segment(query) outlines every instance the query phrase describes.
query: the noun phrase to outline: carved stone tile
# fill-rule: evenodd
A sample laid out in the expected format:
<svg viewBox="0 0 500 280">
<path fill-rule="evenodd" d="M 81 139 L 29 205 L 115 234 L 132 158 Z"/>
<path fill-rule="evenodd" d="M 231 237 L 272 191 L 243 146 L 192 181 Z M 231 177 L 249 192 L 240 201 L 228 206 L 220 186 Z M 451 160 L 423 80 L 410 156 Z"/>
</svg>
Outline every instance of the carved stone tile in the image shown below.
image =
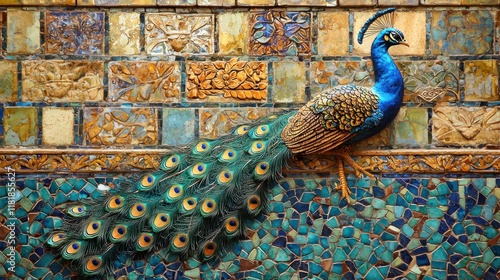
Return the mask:
<svg viewBox="0 0 500 280">
<path fill-rule="evenodd" d="M 303 62 L 284 61 L 284 62 L 273 62 L 274 81 L 272 93 L 273 102 L 286 103 L 300 103 L 305 102 L 305 89 L 307 83 L 305 73 L 305 63 Z"/>
<path fill-rule="evenodd" d="M 34 11 L 8 10 L 7 13 L 7 53 L 16 54 L 34 54 L 40 52 L 40 11 Z"/>
<path fill-rule="evenodd" d="M 374 85 L 373 66 L 371 60 L 364 60 L 360 61 L 320 61 L 311 63 L 310 82 L 311 95 L 314 95 L 327 89 L 340 85 L 347 85 L 370 86 Z"/>
<path fill-rule="evenodd" d="M 42 109 L 42 142 L 44 145 L 59 146 L 70 145 L 74 143 L 74 123 L 75 113 L 73 108 L 62 108 L 46 107 Z"/>
<path fill-rule="evenodd" d="M 461 3 L 461 5 L 498 5 L 500 4 L 500 0 L 462 0 Z"/>
<path fill-rule="evenodd" d="M 435 11 L 431 12 L 431 32 L 429 49 L 433 55 L 472 55 L 489 54 L 493 53 L 492 43 L 493 41 L 494 19 L 490 11 L 477 11 L 473 10 L 469 11 L 458 11 L 448 10 L 446 11 Z"/>
<path fill-rule="evenodd" d="M 336 1 L 326 0 L 277 0 L 279 6 L 326 6 L 328 2 L 328 6 L 336 6 Z"/>
<path fill-rule="evenodd" d="M 164 145 L 175 146 L 188 144 L 195 139 L 196 122 L 195 113 L 195 109 L 183 108 L 163 108 L 162 144 Z"/>
<path fill-rule="evenodd" d="M 311 53 L 311 14 L 306 12 L 285 12 L 272 11 L 268 12 L 251 13 L 250 17 L 250 54 L 257 55 L 297 55 L 301 54 L 306 55 Z"/>
<path fill-rule="evenodd" d="M 211 54 L 214 50 L 214 24 L 213 15 L 195 14 L 182 14 L 160 13 L 146 13 L 145 40 L 145 49 L 148 54 L 168 55 L 181 53 L 200 54 Z"/>
<path fill-rule="evenodd" d="M 17 93 L 18 89 L 17 66 L 17 61 L 12 61 L 2 60 L 0 63 L 0 102 L 17 101 L 18 99 Z"/>
<path fill-rule="evenodd" d="M 228 12 L 226 13 L 222 13 L 218 15 L 219 37 L 219 53 L 226 55 L 239 55 L 246 54 L 248 49 L 247 45 L 248 23 L 248 13 L 240 13 Z"/>
<path fill-rule="evenodd" d="M 434 108 L 432 119 L 432 131 L 435 143 L 449 145 L 469 145 L 492 144 L 500 144 L 500 108 L 496 107 L 486 108 L 488 107 L 448 107 L 444 106 Z"/>
<path fill-rule="evenodd" d="M 342 6 L 372 6 L 376 4 L 376 1 L 374 0 L 338 0 L 339 5 Z"/>
<path fill-rule="evenodd" d="M 459 82 L 459 61 L 449 61 L 398 61 L 396 62 L 403 76 L 405 84 L 405 89 L 404 102 L 427 102 L 431 103 L 438 102 L 443 102 L 458 101 L 460 97 Z"/>
<path fill-rule="evenodd" d="M 227 62 L 222 61 L 210 62 L 188 62 L 186 69 L 187 73 L 186 82 L 186 95 L 189 100 L 203 100 L 221 102 L 225 100 L 256 101 L 261 101 L 266 100 L 268 83 L 267 66 L 267 62 L 258 62 L 238 61 L 236 57 Z"/>
<path fill-rule="evenodd" d="M 274 6 L 275 4 L 275 0 L 237 0 L 237 5 L 240 6 Z"/>
<path fill-rule="evenodd" d="M 197 3 L 198 6 L 225 6 L 223 7 L 235 6 L 236 4 L 236 0 L 198 0 Z"/>
<path fill-rule="evenodd" d="M 115 145 L 119 146 L 128 145 L 154 145 L 158 144 L 158 119 L 156 110 L 152 108 L 84 108 L 84 120 L 83 127 L 85 143 L 88 145 Z"/>
<path fill-rule="evenodd" d="M 216 138 L 220 136 L 225 135 L 232 131 L 238 124 L 248 123 L 270 114 L 272 109 L 268 108 L 205 108 L 200 110 L 199 116 L 200 120 L 199 128 L 200 130 L 200 138 Z"/>
<path fill-rule="evenodd" d="M 155 6 L 156 4 L 156 0 L 78 0 L 78 5 L 81 6 Z"/>
<path fill-rule="evenodd" d="M 389 147 L 391 144 L 391 127 L 389 126 L 383 130 L 379 133 L 371 137 L 356 144 L 355 147 L 356 150 L 381 148 L 382 147 Z"/>
<path fill-rule="evenodd" d="M 318 45 L 317 47 L 319 55 L 328 56 L 340 56 L 349 54 L 349 12 L 318 12 Z"/>
<path fill-rule="evenodd" d="M 499 74 L 498 69 L 498 60 L 478 60 L 474 61 L 464 61 L 465 83 L 465 101 L 494 101 L 499 100 L 498 83 Z"/>
<path fill-rule="evenodd" d="M 156 62 L 141 62 L 124 61 L 120 62 L 111 62 L 109 65 L 108 77 L 109 85 L 109 101 L 134 102 L 180 102 L 180 88 L 181 76 L 178 62 L 170 63 L 162 61 Z"/>
<path fill-rule="evenodd" d="M 131 55 L 140 54 L 140 13 L 122 13 L 109 13 L 109 55 Z"/>
<path fill-rule="evenodd" d="M 426 5 L 460 5 L 460 4 L 462 0 L 421 0 L 421 4 Z"/>
<path fill-rule="evenodd" d="M 415 107 L 402 107 L 400 110 L 398 115 L 394 121 L 394 141 L 395 145 L 399 146 L 403 146 L 422 147 L 428 144 L 428 119 L 427 108 Z"/>
<path fill-rule="evenodd" d="M 104 67 L 103 62 L 97 61 L 86 61 L 39 60 L 35 61 L 22 61 L 22 75 L 23 79 L 22 84 L 22 98 L 26 101 L 43 101 L 54 102 L 63 101 L 86 102 L 99 101 L 103 100 L 103 78 Z"/>
<path fill-rule="evenodd" d="M 38 120 L 37 108 L 31 107 L 5 107 L 4 110 L 3 122 L 4 128 L 4 140 L 6 146 L 33 146 L 37 144 Z"/>
<path fill-rule="evenodd" d="M 157 5 L 162 6 L 192 6 L 196 5 L 196 0 L 157 0 Z"/>
<path fill-rule="evenodd" d="M 378 4 L 382 6 L 402 6 L 400 5 L 409 6 L 418 6 L 419 4 L 419 0 L 378 0 Z M 421 0 L 424 1 L 426 0 Z"/>
<path fill-rule="evenodd" d="M 76 0 L 21 0 L 23 5 L 28 5 L 39 6 L 43 5 L 44 6 L 65 6 L 74 5 L 76 4 Z M 2 1 L 2 4 L 4 4 L 4 1 Z"/>
<path fill-rule="evenodd" d="M 99 55 L 104 53 L 104 12 L 65 12 L 47 11 L 45 17 L 45 52 L 49 54 L 63 54 L 86 55 Z"/>
</svg>

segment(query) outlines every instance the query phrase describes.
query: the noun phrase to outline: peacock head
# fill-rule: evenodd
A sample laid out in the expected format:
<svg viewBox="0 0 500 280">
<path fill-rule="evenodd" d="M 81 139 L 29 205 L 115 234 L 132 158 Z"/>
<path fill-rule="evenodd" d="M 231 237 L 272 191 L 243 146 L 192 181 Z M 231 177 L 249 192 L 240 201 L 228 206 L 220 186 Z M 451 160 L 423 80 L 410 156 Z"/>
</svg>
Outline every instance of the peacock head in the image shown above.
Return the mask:
<svg viewBox="0 0 500 280">
<path fill-rule="evenodd" d="M 409 45 L 406 40 L 405 41 L 404 35 L 400 30 L 393 28 L 387 28 L 383 30 L 382 30 L 378 36 L 377 35 L 377 39 L 382 40 L 386 43 L 388 47 L 398 45 L 404 45 L 409 47 Z"/>
<path fill-rule="evenodd" d="M 409 46 L 404 37 L 404 34 L 399 30 L 393 27 L 394 23 L 394 14 L 395 8 L 387 8 L 376 13 L 368 19 L 360 30 L 358 36 L 358 43 L 362 44 L 364 38 L 368 37 L 375 34 L 378 34 L 373 43 L 384 44 L 387 48 L 396 45 L 404 45 Z"/>
</svg>

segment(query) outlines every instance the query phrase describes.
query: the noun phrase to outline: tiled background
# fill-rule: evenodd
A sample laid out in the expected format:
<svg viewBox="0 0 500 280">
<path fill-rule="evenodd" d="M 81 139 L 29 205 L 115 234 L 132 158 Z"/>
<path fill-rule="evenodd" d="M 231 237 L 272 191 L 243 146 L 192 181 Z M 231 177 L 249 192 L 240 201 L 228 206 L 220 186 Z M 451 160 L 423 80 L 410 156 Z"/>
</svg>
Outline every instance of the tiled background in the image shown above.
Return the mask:
<svg viewBox="0 0 500 280">
<path fill-rule="evenodd" d="M 409 0 L 291 0 L 197 0 L 93 0 L 71 1 L 0 0 L 1 18 L 0 109 L 0 185 L 7 185 L 6 167 L 16 170 L 16 211 L 12 217 L 7 209 L 7 189 L 0 187 L 0 277 L 15 279 L 69 279 L 72 271 L 43 246 L 46 233 L 61 224 L 61 204 L 97 194 L 97 184 L 116 182 L 122 176 L 154 168 L 166 150 L 201 137 L 218 137 L 240 122 L 252 121 L 271 112 L 298 108 L 318 92 L 336 85 L 353 84 L 368 86 L 374 82 L 369 57 L 369 41 L 360 46 L 355 39 L 363 22 L 381 6 L 397 5 L 396 26 L 403 31 L 410 46 L 390 49 L 405 79 L 405 104 L 395 122 L 379 135 L 357 145 L 356 160 L 378 176 L 379 182 L 349 177 L 356 202 L 347 206 L 332 186 L 336 178 L 333 160 L 329 156 L 298 158 L 294 167 L 286 171 L 287 179 L 272 190 L 271 212 L 251 225 L 246 239 L 234 245 L 222 259 L 201 266 L 195 259 L 184 263 L 162 261 L 162 251 L 147 261 L 116 262 L 116 279 L 174 279 L 178 278 L 235 279 L 360 279 L 498 279 L 500 266 L 500 171 L 500 100 L 499 96 L 500 20 L 499 0 Z M 9 272 L 7 237 L 10 231 L 4 224 L 11 218 L 16 220 L 15 273 Z"/>
</svg>

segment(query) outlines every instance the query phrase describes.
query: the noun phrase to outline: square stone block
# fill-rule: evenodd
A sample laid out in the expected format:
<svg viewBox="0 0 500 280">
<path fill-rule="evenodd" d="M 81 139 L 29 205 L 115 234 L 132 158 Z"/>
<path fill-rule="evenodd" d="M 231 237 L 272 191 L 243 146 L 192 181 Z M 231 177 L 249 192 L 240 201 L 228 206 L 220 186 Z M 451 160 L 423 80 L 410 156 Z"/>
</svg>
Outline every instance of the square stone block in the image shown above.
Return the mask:
<svg viewBox="0 0 500 280">
<path fill-rule="evenodd" d="M 102 61 L 85 61 L 41 60 L 32 60 L 30 61 L 22 61 L 22 97 L 23 101 L 38 101 L 59 102 L 63 101 L 82 102 L 94 102 L 103 100 L 103 87 L 104 65 Z"/>
<path fill-rule="evenodd" d="M 253 55 L 307 55 L 311 53 L 311 14 L 307 12 L 286 12 L 270 11 L 268 12 L 251 13 L 250 18 L 250 36 L 249 53 Z"/>
<path fill-rule="evenodd" d="M 226 13 L 222 13 L 218 15 L 219 33 L 219 53 L 225 55 L 239 55 L 246 54 L 248 49 L 247 42 L 247 35 L 249 31 L 248 20 L 248 13 L 236 12 L 238 13 L 231 12 Z"/>
<path fill-rule="evenodd" d="M 21 0 L 23 5 L 38 6 L 67 6 L 74 5 L 76 4 L 76 0 Z"/>
<path fill-rule="evenodd" d="M 109 13 L 109 55 L 135 55 L 140 54 L 140 13 L 124 13 L 118 12 L 118 13 Z"/>
<path fill-rule="evenodd" d="M 109 62 L 108 73 L 109 88 L 108 101 L 131 102 L 180 102 L 180 87 L 181 77 L 179 63 L 175 62 L 170 63 L 163 61 L 151 62 L 125 61 L 118 62 Z"/>
<path fill-rule="evenodd" d="M 372 6 L 376 4 L 377 3 L 376 0 L 338 0 L 339 6 Z"/>
<path fill-rule="evenodd" d="M 83 127 L 85 143 L 89 145 L 123 146 L 124 145 L 158 145 L 158 118 L 156 109 L 152 108 L 84 108 L 84 114 Z"/>
<path fill-rule="evenodd" d="M 236 4 L 236 0 L 198 0 L 197 2 L 198 6 L 225 6 L 223 7 L 235 6 Z"/>
<path fill-rule="evenodd" d="M 492 45 L 494 33 L 494 19 L 493 12 L 487 11 L 469 10 L 458 11 L 450 10 L 444 11 L 435 11 L 431 12 L 431 24 L 429 48 L 432 55 L 476 55 L 489 54 L 493 53 L 493 49 Z"/>
<path fill-rule="evenodd" d="M 75 112 L 73 108 L 57 108 L 46 107 L 42 109 L 42 142 L 44 145 L 59 146 L 71 145 L 74 144 L 74 124 Z"/>
<path fill-rule="evenodd" d="M 186 68 L 186 96 L 189 101 L 211 101 L 218 102 L 241 101 L 264 101 L 267 99 L 268 77 L 268 71 L 267 62 L 250 61 L 238 61 L 236 57 L 229 61 L 201 62 L 188 62 Z"/>
<path fill-rule="evenodd" d="M 318 12 L 318 47 L 317 45 L 318 55 L 327 56 L 341 56 L 349 54 L 349 12 Z"/>
<path fill-rule="evenodd" d="M 498 67 L 498 60 L 477 60 L 473 61 L 464 61 L 465 83 L 465 101 L 495 101 L 499 100 L 498 83 L 499 76 Z"/>
<path fill-rule="evenodd" d="M 460 5 L 462 0 L 420 0 L 421 4 L 424 5 Z"/>
<path fill-rule="evenodd" d="M 155 6 L 156 4 L 156 0 L 77 0 L 79 6 Z"/>
<path fill-rule="evenodd" d="M 300 103 L 305 102 L 305 90 L 307 82 L 305 72 L 305 62 L 297 62 L 287 61 L 285 62 L 273 62 L 273 78 L 274 82 L 273 86 L 272 97 L 273 102 L 282 103 Z"/>
<path fill-rule="evenodd" d="M 157 5 L 160 6 L 192 6 L 196 5 L 196 0 L 157 0 Z"/>
<path fill-rule="evenodd" d="M 273 110 L 269 108 L 205 108 L 200 110 L 199 116 L 200 120 L 199 128 L 200 132 L 200 138 L 207 138 L 214 139 L 227 134 L 234 130 L 239 124 L 250 123 L 262 117 L 268 116 Z"/>
<path fill-rule="evenodd" d="M 462 0 L 461 3 L 461 5 L 467 6 L 474 5 L 498 5 L 500 4 L 500 0 Z"/>
<path fill-rule="evenodd" d="M 17 61 L 2 60 L 0 63 L 0 102 L 17 101 L 18 99 L 18 88 Z"/>
<path fill-rule="evenodd" d="M 396 62 L 404 78 L 405 87 L 404 102 L 428 102 L 430 103 L 458 101 L 460 97 L 459 76 L 459 62 L 450 60 L 434 60 L 430 61 L 398 61 Z"/>
<path fill-rule="evenodd" d="M 486 108 L 488 107 L 460 107 L 440 106 L 433 109 L 432 126 L 433 141 L 438 144 L 449 145 L 464 145 L 471 146 L 491 144 L 496 145 L 500 144 L 500 108 L 496 107 Z"/>
<path fill-rule="evenodd" d="M 418 6 L 419 2 L 419 0 L 378 0 L 378 4 L 381 6 Z"/>
<path fill-rule="evenodd" d="M 325 6 L 327 2 L 326 0 L 277 0 L 279 6 Z"/>
<path fill-rule="evenodd" d="M 399 30 L 402 31 L 406 39 L 410 45 L 409 47 L 402 45 L 391 47 L 388 52 L 392 55 L 425 55 L 426 47 L 425 49 L 426 35 L 426 14 L 424 11 L 410 12 L 404 12 L 396 11 L 394 14 L 394 27 Z M 373 11 L 354 12 L 354 28 L 353 53 L 357 55 L 370 55 L 371 51 L 371 45 L 376 35 L 377 34 L 364 38 L 362 46 L 358 43 L 357 38 L 359 31 L 366 21 L 373 15 Z"/>
<path fill-rule="evenodd" d="M 38 112 L 37 108 L 31 107 L 5 107 L 3 120 L 4 130 L 4 142 L 6 146 L 34 146 L 37 144 L 38 124 Z"/>
<path fill-rule="evenodd" d="M 145 45 L 146 53 L 156 55 L 191 54 L 211 54 L 214 50 L 214 19 L 213 15 L 203 14 L 184 14 L 162 13 L 146 13 L 145 22 Z"/>
<path fill-rule="evenodd" d="M 400 110 L 398 115 L 394 121 L 394 141 L 395 145 L 400 146 L 415 146 L 420 147 L 424 146 L 428 144 L 428 117 L 427 108 L 403 107 Z"/>
<path fill-rule="evenodd" d="M 240 6 L 273 6 L 276 4 L 276 0 L 237 0 L 237 5 Z"/>
<path fill-rule="evenodd" d="M 164 108 L 163 111 L 162 142 L 163 145 L 176 146 L 181 145 L 185 145 L 189 143 L 195 139 L 196 127 L 196 122 L 195 109 L 179 108 Z"/>
<path fill-rule="evenodd" d="M 8 10 L 7 13 L 7 53 L 12 54 L 35 54 L 40 52 L 40 11 L 34 11 Z"/>
<path fill-rule="evenodd" d="M 70 12 L 62 11 L 46 11 L 45 18 L 45 53 L 50 54 L 96 55 L 100 55 L 104 53 L 104 12 L 92 12 L 74 11 Z"/>
</svg>

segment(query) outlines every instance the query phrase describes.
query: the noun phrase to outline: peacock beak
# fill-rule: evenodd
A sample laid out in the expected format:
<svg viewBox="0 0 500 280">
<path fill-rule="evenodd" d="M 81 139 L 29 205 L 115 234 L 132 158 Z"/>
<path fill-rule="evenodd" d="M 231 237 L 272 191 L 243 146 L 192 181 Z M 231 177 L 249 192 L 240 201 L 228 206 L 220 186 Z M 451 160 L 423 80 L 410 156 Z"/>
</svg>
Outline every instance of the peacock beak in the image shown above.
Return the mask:
<svg viewBox="0 0 500 280">
<path fill-rule="evenodd" d="M 399 43 L 399 44 L 404 45 L 408 47 L 410 47 L 409 43 L 405 40 L 404 40 L 400 42 Z"/>
</svg>

